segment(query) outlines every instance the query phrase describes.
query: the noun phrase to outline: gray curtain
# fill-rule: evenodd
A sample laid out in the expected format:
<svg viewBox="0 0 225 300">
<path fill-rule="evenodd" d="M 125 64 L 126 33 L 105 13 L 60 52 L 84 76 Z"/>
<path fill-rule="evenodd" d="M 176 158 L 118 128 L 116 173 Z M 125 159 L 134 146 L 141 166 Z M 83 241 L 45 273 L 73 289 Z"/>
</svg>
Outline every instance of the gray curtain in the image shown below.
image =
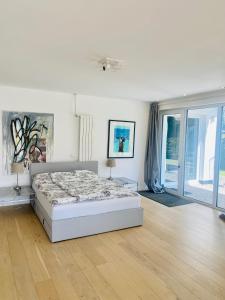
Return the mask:
<svg viewBox="0 0 225 300">
<path fill-rule="evenodd" d="M 160 147 L 159 132 L 159 112 L 158 103 L 151 103 L 150 106 L 148 126 L 148 130 L 147 143 L 145 161 L 145 182 L 149 189 L 151 191 L 155 193 L 163 193 L 164 191 L 163 187 L 160 184 L 160 155 L 159 151 Z"/>
</svg>

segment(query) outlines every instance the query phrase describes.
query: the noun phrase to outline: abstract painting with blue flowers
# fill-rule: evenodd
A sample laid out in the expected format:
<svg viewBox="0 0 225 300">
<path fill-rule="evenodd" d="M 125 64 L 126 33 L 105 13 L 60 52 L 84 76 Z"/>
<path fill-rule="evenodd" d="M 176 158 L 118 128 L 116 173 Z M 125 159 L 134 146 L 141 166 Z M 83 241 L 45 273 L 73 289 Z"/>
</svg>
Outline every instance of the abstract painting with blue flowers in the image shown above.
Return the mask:
<svg viewBox="0 0 225 300">
<path fill-rule="evenodd" d="M 135 122 L 131 121 L 125 121 L 109 120 L 108 144 L 108 158 L 130 158 L 134 157 L 134 144 L 135 126 Z"/>
</svg>

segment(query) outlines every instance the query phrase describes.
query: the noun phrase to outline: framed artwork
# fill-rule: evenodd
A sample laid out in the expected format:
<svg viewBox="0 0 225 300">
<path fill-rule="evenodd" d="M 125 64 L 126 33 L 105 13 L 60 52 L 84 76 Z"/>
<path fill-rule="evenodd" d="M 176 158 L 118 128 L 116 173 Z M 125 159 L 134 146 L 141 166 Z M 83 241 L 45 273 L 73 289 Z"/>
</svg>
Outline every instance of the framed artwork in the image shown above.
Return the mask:
<svg viewBox="0 0 225 300">
<path fill-rule="evenodd" d="M 109 120 L 108 129 L 108 150 L 107 157 L 110 158 L 133 158 L 134 156 L 135 131 L 135 124 L 137 124 L 133 121 L 111 120 Z"/>
<path fill-rule="evenodd" d="M 11 174 L 11 167 L 12 163 L 23 163 L 24 170 L 29 170 L 29 163 L 43 163 L 51 159 L 51 157 L 53 150 L 54 128 L 54 114 L 23 112 L 13 112 L 3 111 L 2 119 L 3 143 L 3 166 L 5 174 Z"/>
</svg>

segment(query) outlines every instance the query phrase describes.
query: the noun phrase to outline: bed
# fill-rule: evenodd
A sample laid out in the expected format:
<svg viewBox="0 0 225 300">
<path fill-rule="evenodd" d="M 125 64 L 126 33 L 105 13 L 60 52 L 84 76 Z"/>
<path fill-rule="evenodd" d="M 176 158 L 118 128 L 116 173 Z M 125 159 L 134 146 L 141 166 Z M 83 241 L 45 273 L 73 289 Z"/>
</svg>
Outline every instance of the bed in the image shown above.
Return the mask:
<svg viewBox="0 0 225 300">
<path fill-rule="evenodd" d="M 51 241 L 54 242 L 116 230 L 143 225 L 143 209 L 141 206 L 140 196 L 136 193 L 128 191 L 122 191 L 119 187 L 111 186 L 112 183 L 98 177 L 98 162 L 93 161 L 87 162 L 56 162 L 36 164 L 31 164 L 30 171 L 32 186 L 35 192 L 35 196 L 31 204 L 35 212 L 42 224 Z M 99 192 L 92 195 L 90 191 L 82 194 L 78 189 L 92 188 L 99 184 Z M 78 184 L 73 184 L 76 177 Z M 47 194 L 43 187 L 48 187 Z M 83 185 L 79 185 L 80 181 Z"/>
</svg>

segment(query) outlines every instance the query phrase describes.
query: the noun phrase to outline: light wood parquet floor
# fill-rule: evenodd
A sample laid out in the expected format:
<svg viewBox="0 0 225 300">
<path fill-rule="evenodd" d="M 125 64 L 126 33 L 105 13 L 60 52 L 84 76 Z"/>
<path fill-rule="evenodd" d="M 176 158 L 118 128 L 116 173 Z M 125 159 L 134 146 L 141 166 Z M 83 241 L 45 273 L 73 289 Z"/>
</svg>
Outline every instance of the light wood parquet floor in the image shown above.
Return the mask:
<svg viewBox="0 0 225 300">
<path fill-rule="evenodd" d="M 54 244 L 50 243 L 41 225 L 29 205 L 10 207 L 0 209 L 0 300 L 11 300 L 44 300 L 48 299 L 59 300 L 95 299 L 114 300 L 161 299 L 165 300 L 180 299 L 190 300 L 195 299 L 211 300 L 220 299 L 225 299 L 225 224 L 218 217 L 218 212 L 210 208 L 196 204 L 192 204 L 173 208 L 169 208 L 144 198 L 141 202 L 145 210 L 145 219 L 144 226 L 61 242 Z"/>
</svg>

